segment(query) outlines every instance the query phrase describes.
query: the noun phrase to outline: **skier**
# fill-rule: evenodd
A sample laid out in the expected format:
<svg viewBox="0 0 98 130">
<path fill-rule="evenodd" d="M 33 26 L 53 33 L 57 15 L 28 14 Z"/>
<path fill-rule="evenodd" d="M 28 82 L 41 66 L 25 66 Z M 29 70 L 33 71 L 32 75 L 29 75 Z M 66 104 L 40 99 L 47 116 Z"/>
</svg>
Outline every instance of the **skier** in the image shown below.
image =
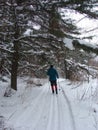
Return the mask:
<svg viewBox="0 0 98 130">
<path fill-rule="evenodd" d="M 57 85 L 57 78 L 59 78 L 57 70 L 52 66 L 54 65 L 50 65 L 50 67 L 47 72 L 48 77 L 49 75 L 49 80 L 51 84 L 52 93 L 54 93 L 54 89 L 56 92 L 56 94 L 58 94 Z"/>
</svg>

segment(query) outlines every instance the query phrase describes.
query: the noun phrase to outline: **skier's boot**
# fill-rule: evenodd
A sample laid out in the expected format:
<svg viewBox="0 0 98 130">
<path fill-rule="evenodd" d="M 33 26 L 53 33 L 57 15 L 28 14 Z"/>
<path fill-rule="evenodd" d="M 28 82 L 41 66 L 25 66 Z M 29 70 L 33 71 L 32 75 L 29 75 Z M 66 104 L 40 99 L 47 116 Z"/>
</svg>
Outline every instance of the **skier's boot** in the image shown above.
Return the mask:
<svg viewBox="0 0 98 130">
<path fill-rule="evenodd" d="M 53 95 L 54 94 L 54 90 L 52 90 Z"/>
<path fill-rule="evenodd" d="M 56 94 L 58 94 L 57 88 L 56 90 Z"/>
</svg>

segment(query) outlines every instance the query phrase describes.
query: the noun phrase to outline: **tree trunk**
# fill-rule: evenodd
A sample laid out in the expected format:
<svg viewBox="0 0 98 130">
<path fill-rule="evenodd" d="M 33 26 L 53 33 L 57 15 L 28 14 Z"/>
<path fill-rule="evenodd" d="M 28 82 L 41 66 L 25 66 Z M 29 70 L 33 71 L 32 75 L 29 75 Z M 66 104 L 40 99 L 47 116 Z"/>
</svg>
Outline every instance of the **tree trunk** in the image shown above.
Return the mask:
<svg viewBox="0 0 98 130">
<path fill-rule="evenodd" d="M 4 62 L 4 59 L 1 59 L 0 64 L 0 74 L 2 74 Z"/>
<path fill-rule="evenodd" d="M 13 39 L 14 39 L 13 42 L 13 51 L 14 51 L 12 56 L 12 60 L 11 73 L 11 88 L 15 90 L 17 90 L 17 77 L 18 69 L 19 55 L 19 39 L 18 41 L 19 35 L 19 31 L 20 33 L 19 29 L 17 15 L 18 15 L 15 7 L 13 6 L 12 6 L 13 15 L 14 23 L 15 21 L 14 27 L 15 33 Z M 12 4 L 13 5 L 13 2 Z"/>
<path fill-rule="evenodd" d="M 15 52 L 13 53 L 12 62 L 11 75 L 11 88 L 15 90 L 17 90 L 17 74 L 18 66 L 18 62 L 19 58 L 17 48 L 18 50 L 18 46 L 17 43 L 14 43 L 14 48 Z"/>
<path fill-rule="evenodd" d="M 15 31 L 13 45 L 13 49 L 14 51 L 12 57 L 12 61 L 11 74 L 11 88 L 15 90 L 17 90 L 17 75 L 18 71 L 17 73 L 18 69 L 19 55 L 19 41 L 17 40 L 19 36 L 19 27 L 17 22 L 17 18 L 15 24 Z"/>
</svg>

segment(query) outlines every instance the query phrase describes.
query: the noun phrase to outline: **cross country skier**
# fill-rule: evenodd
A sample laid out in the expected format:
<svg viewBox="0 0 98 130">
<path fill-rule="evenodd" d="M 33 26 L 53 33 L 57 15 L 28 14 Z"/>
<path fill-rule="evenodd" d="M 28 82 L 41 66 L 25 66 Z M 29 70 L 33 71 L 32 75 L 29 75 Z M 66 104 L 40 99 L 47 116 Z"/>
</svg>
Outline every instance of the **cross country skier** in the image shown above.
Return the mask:
<svg viewBox="0 0 98 130">
<path fill-rule="evenodd" d="M 47 72 L 48 77 L 49 75 L 49 80 L 51 84 L 52 93 L 54 93 L 54 89 L 56 92 L 56 94 L 58 94 L 57 85 L 57 78 L 59 78 L 57 70 L 52 66 L 54 65 L 50 65 L 50 67 Z"/>
</svg>

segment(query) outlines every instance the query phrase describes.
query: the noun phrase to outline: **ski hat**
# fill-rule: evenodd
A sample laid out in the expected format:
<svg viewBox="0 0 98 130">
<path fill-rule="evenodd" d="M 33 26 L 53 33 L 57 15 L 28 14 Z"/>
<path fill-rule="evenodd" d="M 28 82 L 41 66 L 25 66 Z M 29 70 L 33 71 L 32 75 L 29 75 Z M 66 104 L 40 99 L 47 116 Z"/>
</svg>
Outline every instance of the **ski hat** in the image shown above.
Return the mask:
<svg viewBox="0 0 98 130">
<path fill-rule="evenodd" d="M 53 65 L 50 65 L 51 68 L 53 68 Z"/>
</svg>

